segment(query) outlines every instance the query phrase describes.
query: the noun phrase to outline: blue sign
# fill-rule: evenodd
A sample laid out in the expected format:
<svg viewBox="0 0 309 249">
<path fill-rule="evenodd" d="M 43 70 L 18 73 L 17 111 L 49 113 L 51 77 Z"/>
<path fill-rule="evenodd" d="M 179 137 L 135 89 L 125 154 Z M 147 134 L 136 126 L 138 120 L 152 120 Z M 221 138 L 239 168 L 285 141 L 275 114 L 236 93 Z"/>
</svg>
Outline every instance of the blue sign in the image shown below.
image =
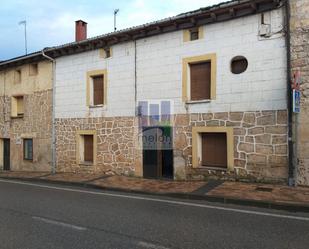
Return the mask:
<svg viewBox="0 0 309 249">
<path fill-rule="evenodd" d="M 299 90 L 293 89 L 293 112 L 296 113 L 300 113 L 300 104 L 301 94 Z"/>
</svg>

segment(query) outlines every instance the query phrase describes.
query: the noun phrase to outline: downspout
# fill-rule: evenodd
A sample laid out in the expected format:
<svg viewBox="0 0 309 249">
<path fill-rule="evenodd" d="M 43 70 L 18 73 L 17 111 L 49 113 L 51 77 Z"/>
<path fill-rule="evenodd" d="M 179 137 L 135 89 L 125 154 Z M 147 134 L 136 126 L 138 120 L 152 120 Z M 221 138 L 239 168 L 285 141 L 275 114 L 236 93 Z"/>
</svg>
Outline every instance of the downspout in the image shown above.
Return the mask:
<svg viewBox="0 0 309 249">
<path fill-rule="evenodd" d="M 3 105 L 4 121 L 4 128 L 6 125 L 6 120 L 7 122 L 6 117 L 7 119 L 6 111 L 7 107 L 6 109 L 6 77 L 7 71 L 5 68 L 4 72 L 4 76 L 3 79 L 4 77 L 3 92 L 3 103 L 4 101 Z"/>
<path fill-rule="evenodd" d="M 52 168 L 51 170 L 52 174 L 55 174 L 56 170 L 56 146 L 55 127 L 55 76 L 56 60 L 53 58 L 45 54 L 44 48 L 41 52 L 43 57 L 44 57 L 52 62 Z"/>
<path fill-rule="evenodd" d="M 4 138 L 7 134 L 6 123 L 7 122 L 6 118 L 7 120 L 6 109 L 7 109 L 6 106 L 6 77 L 7 71 L 5 68 L 3 71 L 3 105 L 2 109 L 3 113 L 3 124 L 0 125 L 4 127 L 2 128 L 4 132 Z"/>
<path fill-rule="evenodd" d="M 134 87 L 135 91 L 134 94 L 135 108 L 136 112 L 135 110 L 136 117 L 138 115 L 137 102 L 137 47 L 136 40 L 134 40 Z"/>
<path fill-rule="evenodd" d="M 133 150 L 133 156 L 134 160 L 133 162 L 135 166 L 139 153 L 138 154 L 139 143 L 139 117 L 139 108 L 137 105 L 137 47 L 136 40 L 134 40 L 134 114 L 135 114 L 133 123 L 137 122 L 136 123 L 136 128 L 134 128 L 135 132 L 137 132 L 137 137 L 136 135 L 137 142 L 135 139 L 136 144 L 134 149 Z M 134 125 L 135 127 L 135 124 Z"/>
<path fill-rule="evenodd" d="M 289 151 L 288 156 L 288 165 L 289 163 L 288 172 L 288 185 L 290 186 L 294 186 L 295 184 L 295 170 L 294 149 L 293 128 L 293 119 L 292 100 L 292 96 L 291 75 L 291 56 L 290 35 L 290 9 L 289 0 L 285 1 L 285 6 L 286 28 L 286 37 L 287 59 L 287 94 L 288 116 L 288 147 Z"/>
</svg>

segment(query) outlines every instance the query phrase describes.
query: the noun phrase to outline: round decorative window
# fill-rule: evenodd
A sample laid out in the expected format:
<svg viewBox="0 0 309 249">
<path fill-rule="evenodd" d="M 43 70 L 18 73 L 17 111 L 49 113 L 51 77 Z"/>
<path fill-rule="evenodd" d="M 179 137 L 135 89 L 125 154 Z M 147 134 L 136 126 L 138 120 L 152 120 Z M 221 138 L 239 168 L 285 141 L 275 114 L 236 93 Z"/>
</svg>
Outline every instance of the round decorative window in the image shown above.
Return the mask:
<svg viewBox="0 0 309 249">
<path fill-rule="evenodd" d="M 243 56 L 235 56 L 231 61 L 231 72 L 234 74 L 239 74 L 245 72 L 248 66 L 248 62 L 246 58 Z"/>
</svg>

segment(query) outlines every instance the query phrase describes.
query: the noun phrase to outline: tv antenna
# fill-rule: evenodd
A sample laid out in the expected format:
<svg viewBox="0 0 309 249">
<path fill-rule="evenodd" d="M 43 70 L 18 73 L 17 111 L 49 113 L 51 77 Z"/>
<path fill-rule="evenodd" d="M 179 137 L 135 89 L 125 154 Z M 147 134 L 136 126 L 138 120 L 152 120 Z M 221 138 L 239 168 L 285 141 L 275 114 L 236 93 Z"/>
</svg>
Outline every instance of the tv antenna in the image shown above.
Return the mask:
<svg viewBox="0 0 309 249">
<path fill-rule="evenodd" d="M 117 14 L 119 11 L 119 9 L 115 9 L 114 12 L 114 31 L 116 31 L 117 30 L 116 25 L 116 18 Z"/>
<path fill-rule="evenodd" d="M 25 53 L 27 56 L 27 24 L 26 20 L 22 20 L 24 21 L 21 21 L 17 24 L 22 25 L 24 25 L 24 35 L 25 49 Z"/>
</svg>

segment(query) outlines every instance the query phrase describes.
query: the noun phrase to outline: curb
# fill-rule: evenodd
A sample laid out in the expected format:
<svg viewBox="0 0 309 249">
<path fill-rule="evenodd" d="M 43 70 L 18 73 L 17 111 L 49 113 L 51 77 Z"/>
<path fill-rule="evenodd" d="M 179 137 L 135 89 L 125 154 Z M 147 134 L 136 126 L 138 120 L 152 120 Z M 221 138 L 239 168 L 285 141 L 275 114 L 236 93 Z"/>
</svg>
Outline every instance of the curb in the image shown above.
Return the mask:
<svg viewBox="0 0 309 249">
<path fill-rule="evenodd" d="M 26 182 L 46 183 L 53 184 L 63 184 L 61 185 L 80 187 L 92 189 L 112 191 L 126 193 L 142 194 L 147 195 L 166 197 L 177 198 L 191 200 L 204 200 L 209 202 L 225 204 L 230 204 L 246 206 L 271 209 L 289 211 L 292 212 L 304 212 L 309 213 L 309 205 L 293 204 L 289 203 L 266 201 L 241 199 L 222 196 L 210 196 L 198 194 L 186 193 L 162 193 L 145 191 L 120 188 L 112 187 L 106 187 L 100 186 L 86 182 L 74 182 L 55 180 L 35 178 L 9 177 L 1 176 L 0 175 L 0 179 L 9 180 L 16 180 Z"/>
</svg>

